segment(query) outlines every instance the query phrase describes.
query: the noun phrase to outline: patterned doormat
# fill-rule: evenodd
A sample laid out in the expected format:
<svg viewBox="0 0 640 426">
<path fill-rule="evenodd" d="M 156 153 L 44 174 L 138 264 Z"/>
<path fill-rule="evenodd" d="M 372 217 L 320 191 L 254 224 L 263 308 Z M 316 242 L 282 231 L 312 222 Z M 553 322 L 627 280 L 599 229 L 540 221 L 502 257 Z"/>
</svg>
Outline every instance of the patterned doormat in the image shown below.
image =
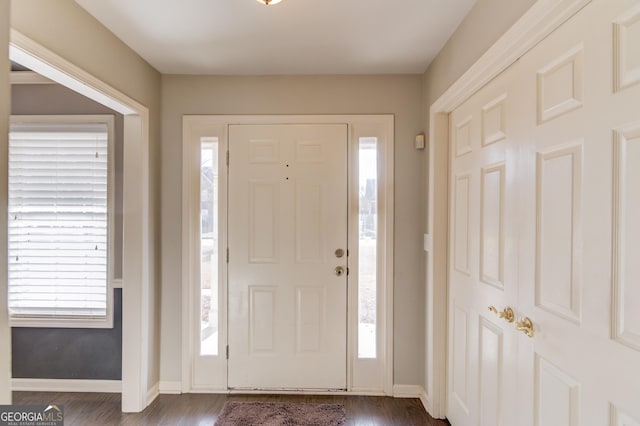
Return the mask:
<svg viewBox="0 0 640 426">
<path fill-rule="evenodd" d="M 339 426 L 345 424 L 346 416 L 343 404 L 321 404 L 266 402 L 234 401 L 226 401 L 221 412 L 215 423 L 215 426 L 329 426 Z"/>
</svg>

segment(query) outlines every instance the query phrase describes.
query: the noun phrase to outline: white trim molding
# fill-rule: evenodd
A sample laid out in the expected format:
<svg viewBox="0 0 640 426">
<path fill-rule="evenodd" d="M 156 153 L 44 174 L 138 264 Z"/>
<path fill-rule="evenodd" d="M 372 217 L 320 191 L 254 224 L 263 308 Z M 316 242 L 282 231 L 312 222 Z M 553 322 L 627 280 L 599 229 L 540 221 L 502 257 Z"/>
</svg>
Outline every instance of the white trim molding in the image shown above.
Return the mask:
<svg viewBox="0 0 640 426">
<path fill-rule="evenodd" d="M 122 384 L 121 380 L 64 379 L 42 379 L 20 378 L 11 378 L 11 387 L 13 391 L 48 392 L 70 392 L 93 393 L 121 393 L 122 389 Z"/>
<path fill-rule="evenodd" d="M 422 386 L 418 385 L 398 385 L 393 386 L 394 391 L 393 394 L 394 398 L 416 398 L 420 400 L 425 410 L 430 414 L 431 403 L 425 390 Z"/>
<path fill-rule="evenodd" d="M 182 394 L 182 383 L 179 381 L 159 381 L 159 394 Z"/>
<path fill-rule="evenodd" d="M 12 71 L 10 74 L 10 85 L 27 84 L 56 84 L 55 82 L 39 74 L 32 71 Z"/>
<path fill-rule="evenodd" d="M 16 30 L 12 28 L 10 34 L 10 59 L 30 69 L 40 75 L 77 92 L 124 115 L 137 114 L 147 109 L 144 106 L 53 52 Z"/>
<path fill-rule="evenodd" d="M 0 256 L 3 260 L 0 264 L 0 309 L 0 405 L 8 405 L 12 403 L 11 382 L 11 331 L 8 318 L 8 289 L 7 285 L 8 267 L 8 242 L 7 238 L 8 214 L 6 201 L 8 197 L 8 146 L 9 118 L 11 110 L 11 93 L 9 72 L 10 66 L 8 55 L 8 50 L 10 23 L 10 1 L 0 1 L 0 8 L 0 197 L 3 201 L 4 208 L 0 209 L 0 226 L 4 230 L 3 235 L 0 239 Z"/>
<path fill-rule="evenodd" d="M 419 385 L 409 385 L 395 384 L 393 387 L 393 398 L 419 398 L 424 392 L 424 388 Z"/>
<path fill-rule="evenodd" d="M 122 403 L 122 412 L 140 412 L 146 407 L 149 387 L 148 378 L 151 367 L 149 354 L 157 349 L 149 337 L 159 325 L 151 317 L 153 310 L 150 306 L 151 295 L 155 289 L 150 279 L 152 263 L 151 255 L 153 236 L 150 217 L 149 130 L 150 124 L 149 109 L 122 92 L 87 72 L 18 31 L 11 29 L 9 51 L 10 59 L 48 78 L 124 115 L 123 194 L 124 215 L 123 244 L 123 281 L 127 284 L 123 291 Z"/>
<path fill-rule="evenodd" d="M 426 392 L 422 400 L 430 414 L 436 418 L 446 418 L 447 378 L 447 329 L 448 247 L 449 237 L 448 233 L 449 143 L 449 114 L 477 91 L 497 76 L 590 2 L 592 0 L 539 0 L 443 94 L 430 107 L 429 125 L 428 202 L 428 234 L 433 236 L 433 249 L 427 253 L 427 263 L 430 267 L 427 272 L 426 311 Z"/>
<path fill-rule="evenodd" d="M 506 32 L 442 95 L 431 106 L 431 111 L 450 112 L 469 98 L 469 96 L 477 91 L 498 75 L 550 34 L 572 16 L 593 0 L 539 0 Z"/>
<path fill-rule="evenodd" d="M 160 393 L 159 387 L 160 383 L 156 382 L 155 384 L 148 389 L 146 397 L 146 404 L 147 406 L 151 404 L 158 396 Z"/>
</svg>

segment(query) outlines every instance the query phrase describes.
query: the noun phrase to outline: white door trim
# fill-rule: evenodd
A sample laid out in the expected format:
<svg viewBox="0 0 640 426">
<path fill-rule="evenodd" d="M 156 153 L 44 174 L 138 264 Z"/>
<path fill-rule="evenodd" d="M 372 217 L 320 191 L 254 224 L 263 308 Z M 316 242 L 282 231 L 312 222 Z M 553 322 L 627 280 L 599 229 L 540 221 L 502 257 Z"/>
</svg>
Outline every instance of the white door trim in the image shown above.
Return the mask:
<svg viewBox="0 0 640 426">
<path fill-rule="evenodd" d="M 353 162 L 353 146 L 360 136 L 376 136 L 383 141 L 383 162 L 381 172 L 383 177 L 385 198 L 380 204 L 385 214 L 385 220 L 383 234 L 385 251 L 379 254 L 379 283 L 385 292 L 379 293 L 380 320 L 381 326 L 378 363 L 357 359 L 357 342 L 354 337 L 356 326 L 352 324 L 357 307 L 357 294 L 353 285 L 349 285 L 348 303 L 347 385 L 349 393 L 364 394 L 393 395 L 393 231 L 394 217 L 393 213 L 394 199 L 393 187 L 394 165 L 394 115 L 380 115 L 189 115 L 183 117 L 182 234 L 183 253 L 182 258 L 182 392 L 227 392 L 226 378 L 215 380 L 217 385 L 195 387 L 192 368 L 194 357 L 195 317 L 192 313 L 197 275 L 191 272 L 193 268 L 194 244 L 198 227 L 191 206 L 194 193 L 191 183 L 194 179 L 190 143 L 204 129 L 219 132 L 215 136 L 219 137 L 221 146 L 227 147 L 227 126 L 233 124 L 329 124 L 341 123 L 349 125 L 350 167 Z M 227 298 L 222 296 L 221 317 L 226 323 L 219 324 L 219 329 L 226 330 Z M 382 372 L 377 385 L 369 380 L 377 372 Z M 220 227 L 220 238 L 226 240 L 226 227 Z M 352 236 L 350 231 L 349 240 L 352 245 Z M 354 176 L 350 175 L 350 186 Z M 226 279 L 224 287 L 226 293 Z"/>
<path fill-rule="evenodd" d="M 148 383 L 149 353 L 159 349 L 150 347 L 150 337 L 154 326 L 149 315 L 152 310 L 149 303 L 155 286 L 149 281 L 150 251 L 152 239 L 149 216 L 149 112 L 148 108 L 14 29 L 11 29 L 9 50 L 11 59 L 17 60 L 42 75 L 124 115 L 124 156 L 123 173 L 124 177 L 123 194 L 124 217 L 123 223 L 123 312 L 122 383 L 122 411 L 127 412 L 140 412 L 156 398 L 152 391 L 158 383 Z M 7 164 L 1 164 L 0 168 L 6 173 Z"/>
<path fill-rule="evenodd" d="M 0 119 L 0 150 L 0 196 L 2 200 L 8 200 L 8 142 L 11 90 L 10 86 L 8 49 L 10 26 L 10 2 L 0 2 L 0 68 Z M 11 330 L 9 326 L 8 305 L 8 290 L 7 286 L 8 268 L 7 262 L 5 261 L 0 264 L 0 392 L 0 404 L 7 405 L 12 404 L 11 379 Z M 0 257 L 8 259 L 8 243 L 6 231 L 0 241 Z M 6 207 L 7 203 L 3 201 L 4 208 L 0 210 L 0 224 L 6 230 L 8 225 L 8 212 Z"/>
<path fill-rule="evenodd" d="M 449 123 L 448 114 L 508 67 L 592 0 L 538 0 L 500 39 L 443 94 L 429 108 L 429 135 L 428 234 L 433 236 L 433 249 L 427 253 L 427 264 L 432 266 L 427 271 L 426 314 L 426 393 L 427 409 L 434 418 L 446 418 L 446 395 L 447 323 L 448 263 L 449 171 Z"/>
</svg>

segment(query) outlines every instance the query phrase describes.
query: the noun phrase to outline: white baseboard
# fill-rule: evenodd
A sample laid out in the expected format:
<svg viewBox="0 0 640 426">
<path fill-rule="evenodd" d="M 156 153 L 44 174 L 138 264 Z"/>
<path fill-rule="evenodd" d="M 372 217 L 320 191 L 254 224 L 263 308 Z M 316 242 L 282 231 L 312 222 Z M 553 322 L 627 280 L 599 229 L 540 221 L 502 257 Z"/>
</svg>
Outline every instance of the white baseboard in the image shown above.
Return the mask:
<svg viewBox="0 0 640 426">
<path fill-rule="evenodd" d="M 182 394 L 182 386 L 181 382 L 177 381 L 159 381 L 159 394 Z"/>
<path fill-rule="evenodd" d="M 159 382 L 156 382 L 148 391 L 146 397 L 146 406 L 150 405 L 158 396 L 160 392 L 159 391 Z"/>
<path fill-rule="evenodd" d="M 80 392 L 103 393 L 122 393 L 122 382 L 119 380 L 94 380 L 72 379 L 39 379 L 11 378 L 11 386 L 13 391 L 57 392 Z"/>
<path fill-rule="evenodd" d="M 434 412 L 433 410 L 432 403 L 430 398 L 423 387 L 418 385 L 394 385 L 393 390 L 394 394 L 392 395 L 396 398 L 419 398 L 426 412 L 430 414 Z"/>
<path fill-rule="evenodd" d="M 419 398 L 423 406 L 428 414 L 437 419 L 446 419 L 445 415 L 443 413 L 437 414 L 436 410 L 434 406 L 431 398 L 424 389 L 421 389 L 421 394 L 420 392 Z"/>
<path fill-rule="evenodd" d="M 432 407 L 431 400 L 424 389 L 423 389 L 420 394 L 419 398 L 422 403 L 423 406 L 427 412 L 431 414 L 433 411 L 432 412 Z"/>
<path fill-rule="evenodd" d="M 337 396 L 386 396 L 382 391 L 365 391 L 359 390 L 345 391 L 325 390 L 327 391 L 319 390 L 263 390 L 241 389 L 196 389 L 189 392 L 196 393 L 215 393 L 240 394 L 263 395 L 271 395 L 275 394 L 280 395 L 321 395 L 326 396 L 330 395 Z"/>
<path fill-rule="evenodd" d="M 419 385 L 403 385 L 395 384 L 393 387 L 393 396 L 396 398 L 419 398 L 424 391 L 423 387 Z"/>
<path fill-rule="evenodd" d="M 384 391 L 380 389 L 370 388 L 358 387 L 354 387 L 347 393 L 351 395 L 364 396 L 391 396 L 384 393 Z"/>
</svg>

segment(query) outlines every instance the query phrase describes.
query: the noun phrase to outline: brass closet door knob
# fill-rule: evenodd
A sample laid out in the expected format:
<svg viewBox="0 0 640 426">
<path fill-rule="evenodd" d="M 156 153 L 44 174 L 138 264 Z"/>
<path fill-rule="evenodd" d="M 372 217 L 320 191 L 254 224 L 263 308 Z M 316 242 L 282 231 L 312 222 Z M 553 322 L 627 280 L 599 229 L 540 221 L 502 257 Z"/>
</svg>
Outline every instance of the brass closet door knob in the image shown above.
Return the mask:
<svg viewBox="0 0 640 426">
<path fill-rule="evenodd" d="M 494 306 L 490 306 L 489 305 L 488 310 L 494 313 L 499 318 L 505 319 L 507 322 L 511 323 L 513 322 L 515 318 L 514 311 L 509 307 L 505 307 L 503 311 L 498 311 L 496 307 Z"/>
<path fill-rule="evenodd" d="M 532 320 L 528 317 L 524 317 L 521 321 L 518 321 L 515 325 L 516 329 L 521 331 L 531 338 L 534 336 L 534 328 Z"/>
</svg>

